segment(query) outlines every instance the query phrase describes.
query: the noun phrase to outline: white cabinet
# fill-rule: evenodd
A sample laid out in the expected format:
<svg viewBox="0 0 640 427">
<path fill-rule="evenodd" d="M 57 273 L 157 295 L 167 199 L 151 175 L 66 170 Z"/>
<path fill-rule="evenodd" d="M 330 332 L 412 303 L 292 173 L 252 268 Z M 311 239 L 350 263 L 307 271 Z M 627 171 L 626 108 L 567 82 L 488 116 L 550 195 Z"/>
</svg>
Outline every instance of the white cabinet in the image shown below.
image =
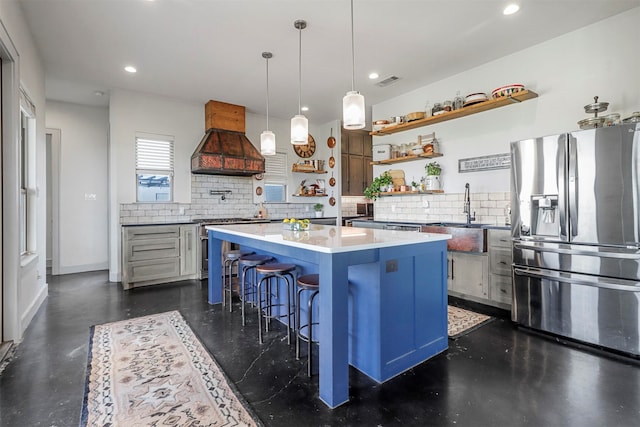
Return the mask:
<svg viewBox="0 0 640 427">
<path fill-rule="evenodd" d="M 122 228 L 122 283 L 124 289 L 130 289 L 134 287 L 195 278 L 197 265 L 196 248 L 197 228 L 196 224 L 180 225 L 154 225 L 126 226 Z"/>
<path fill-rule="evenodd" d="M 197 272 L 197 246 L 199 242 L 198 229 L 197 225 L 189 224 L 189 225 L 180 225 L 180 276 L 186 276 L 195 275 Z"/>
<path fill-rule="evenodd" d="M 488 256 L 484 253 L 476 253 L 456 252 L 450 251 L 448 254 L 448 285 L 449 293 L 455 296 L 477 301 L 480 301 L 488 298 Z"/>
<path fill-rule="evenodd" d="M 511 238 L 510 230 L 488 229 L 488 248 L 490 260 L 489 295 L 492 305 L 505 309 L 510 310 L 512 301 L 512 282 L 511 267 L 512 261 Z"/>
</svg>

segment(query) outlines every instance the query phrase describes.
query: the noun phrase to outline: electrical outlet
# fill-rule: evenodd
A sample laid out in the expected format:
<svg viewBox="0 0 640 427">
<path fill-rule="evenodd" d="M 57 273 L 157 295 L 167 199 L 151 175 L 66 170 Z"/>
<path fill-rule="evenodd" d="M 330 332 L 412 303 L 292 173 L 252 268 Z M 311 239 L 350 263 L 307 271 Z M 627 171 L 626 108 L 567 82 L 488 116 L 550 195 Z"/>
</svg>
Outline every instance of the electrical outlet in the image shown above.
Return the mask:
<svg viewBox="0 0 640 427">
<path fill-rule="evenodd" d="M 397 205 L 393 204 L 391 206 L 391 211 L 395 213 L 396 211 L 396 206 Z"/>
<path fill-rule="evenodd" d="M 309 206 L 305 206 L 305 212 L 309 212 Z"/>
<path fill-rule="evenodd" d="M 429 208 L 429 201 L 427 200 L 423 200 L 422 204 L 423 208 Z"/>
<path fill-rule="evenodd" d="M 97 199 L 97 195 L 94 193 L 85 193 L 84 195 L 84 199 L 87 201 L 96 201 Z"/>
<path fill-rule="evenodd" d="M 180 206 L 179 209 L 179 215 L 184 215 L 185 210 L 183 206 Z"/>
</svg>

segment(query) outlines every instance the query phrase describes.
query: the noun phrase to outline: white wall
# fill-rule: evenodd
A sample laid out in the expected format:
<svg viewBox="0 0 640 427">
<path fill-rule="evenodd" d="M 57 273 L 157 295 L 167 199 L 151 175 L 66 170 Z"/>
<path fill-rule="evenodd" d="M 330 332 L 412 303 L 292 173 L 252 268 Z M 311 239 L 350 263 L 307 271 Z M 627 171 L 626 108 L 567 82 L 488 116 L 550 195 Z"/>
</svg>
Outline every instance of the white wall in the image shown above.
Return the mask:
<svg viewBox="0 0 640 427">
<path fill-rule="evenodd" d="M 107 108 L 86 106 L 62 102 L 49 101 L 46 105 L 47 111 L 47 127 L 61 130 L 59 182 L 59 258 L 60 274 L 108 269 L 108 191 L 107 154 L 109 124 Z M 91 195 L 95 195 L 95 199 L 91 199 Z"/>
<path fill-rule="evenodd" d="M 640 109 L 640 81 L 637 76 L 640 63 L 637 44 L 640 39 L 640 7 L 630 11 L 492 62 L 373 106 L 373 120 L 423 110 L 428 100 L 431 104 L 453 98 L 458 90 L 462 94 L 485 92 L 489 94 L 493 89 L 507 84 L 520 83 L 539 94 L 539 98 L 514 105 L 423 128 L 382 137 L 374 137 L 374 144 L 396 144 L 415 141 L 418 135 L 435 131 L 445 157 L 437 159 L 443 167 L 444 192 L 451 193 L 463 193 L 465 182 L 470 182 L 472 192 L 492 192 L 509 191 L 509 170 L 501 170 L 458 174 L 458 159 L 509 152 L 509 143 L 521 139 L 575 130 L 580 119 L 587 118 L 583 106 L 593 102 L 593 96 L 599 95 L 599 101 L 610 103 L 607 113 L 619 112 L 623 118 Z M 407 178 L 424 176 L 425 160 L 384 167 L 374 166 L 374 177 L 388 169 L 404 169 Z"/>
<path fill-rule="evenodd" d="M 45 102 L 44 71 L 36 48 L 25 21 L 18 1 L 8 0 L 0 2 L 0 49 L 3 61 L 3 84 L 10 78 L 11 84 L 3 87 L 2 157 L 3 200 L 2 207 L 2 263 L 3 339 L 20 341 L 24 331 L 47 295 L 46 272 L 46 175 Z M 29 185 L 34 189 L 35 211 L 35 252 L 21 258 L 19 251 L 19 231 L 18 210 L 19 176 L 17 167 L 19 140 L 19 88 L 21 84 L 36 107 L 36 148 L 35 172 Z"/>
</svg>

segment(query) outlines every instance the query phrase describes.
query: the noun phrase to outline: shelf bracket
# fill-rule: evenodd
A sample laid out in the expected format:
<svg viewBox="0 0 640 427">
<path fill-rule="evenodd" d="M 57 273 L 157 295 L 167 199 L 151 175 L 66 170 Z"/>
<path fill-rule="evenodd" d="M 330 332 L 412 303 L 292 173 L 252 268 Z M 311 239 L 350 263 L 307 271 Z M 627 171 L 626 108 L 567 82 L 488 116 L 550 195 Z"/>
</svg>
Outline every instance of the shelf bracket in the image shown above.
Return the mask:
<svg viewBox="0 0 640 427">
<path fill-rule="evenodd" d="M 521 103 L 522 101 L 513 97 L 510 94 L 509 96 L 508 94 L 507 99 L 513 103 Z"/>
</svg>

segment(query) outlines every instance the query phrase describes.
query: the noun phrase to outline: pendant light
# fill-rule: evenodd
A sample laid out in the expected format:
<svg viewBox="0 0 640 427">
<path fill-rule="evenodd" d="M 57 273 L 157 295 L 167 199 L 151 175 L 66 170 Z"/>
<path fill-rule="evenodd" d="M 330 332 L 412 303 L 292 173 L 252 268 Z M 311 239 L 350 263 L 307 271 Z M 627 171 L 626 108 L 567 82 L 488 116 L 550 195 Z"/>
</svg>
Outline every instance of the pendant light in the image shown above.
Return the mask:
<svg viewBox="0 0 640 427">
<path fill-rule="evenodd" d="M 343 98 L 343 125 L 344 129 L 349 130 L 363 129 L 365 126 L 365 103 L 364 96 L 354 90 L 355 70 L 354 35 L 353 12 L 353 0 L 351 0 L 351 39 L 352 61 L 352 85 L 351 89 Z"/>
<path fill-rule="evenodd" d="M 276 141 L 274 133 L 269 130 L 269 68 L 268 64 L 269 60 L 274 55 L 270 52 L 263 52 L 262 56 L 266 61 L 266 99 L 267 103 L 266 112 L 266 130 L 261 133 L 260 140 L 260 146 L 261 154 L 265 156 L 270 155 L 276 155 Z"/>
<path fill-rule="evenodd" d="M 299 30 L 299 94 L 298 105 L 299 109 L 298 114 L 291 119 L 291 144 L 298 145 L 304 145 L 308 143 L 308 121 L 306 117 L 301 114 L 301 36 L 302 29 L 305 29 L 307 25 L 306 21 L 302 20 L 296 20 L 294 23 L 294 27 Z"/>
</svg>

